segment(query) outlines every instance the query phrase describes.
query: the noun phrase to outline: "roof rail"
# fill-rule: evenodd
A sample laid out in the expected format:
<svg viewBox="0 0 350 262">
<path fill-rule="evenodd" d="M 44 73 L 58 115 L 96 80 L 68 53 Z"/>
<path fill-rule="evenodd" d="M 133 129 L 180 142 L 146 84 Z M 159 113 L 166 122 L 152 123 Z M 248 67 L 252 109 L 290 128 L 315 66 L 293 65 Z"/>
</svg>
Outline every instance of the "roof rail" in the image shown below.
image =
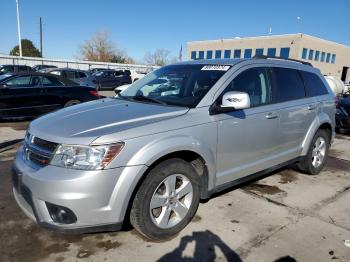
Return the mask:
<svg viewBox="0 0 350 262">
<path fill-rule="evenodd" d="M 252 58 L 255 59 L 277 59 L 291 61 L 300 63 L 306 65 L 313 67 L 311 63 L 300 60 L 288 58 L 279 57 L 275 56 L 256 55 Z"/>
</svg>

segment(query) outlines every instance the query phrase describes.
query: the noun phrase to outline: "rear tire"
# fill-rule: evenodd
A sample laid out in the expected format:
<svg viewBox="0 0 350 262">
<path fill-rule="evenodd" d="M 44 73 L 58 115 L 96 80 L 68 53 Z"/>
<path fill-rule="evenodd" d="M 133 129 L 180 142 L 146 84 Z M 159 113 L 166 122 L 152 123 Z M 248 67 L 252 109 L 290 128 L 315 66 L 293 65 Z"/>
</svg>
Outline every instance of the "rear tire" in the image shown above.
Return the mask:
<svg viewBox="0 0 350 262">
<path fill-rule="evenodd" d="M 181 159 L 169 159 L 157 165 L 150 171 L 137 192 L 133 202 L 130 214 L 130 221 L 136 230 L 148 238 L 154 240 L 161 240 L 168 239 L 180 232 L 191 220 L 195 214 L 199 205 L 200 195 L 199 177 L 192 165 Z"/>
<path fill-rule="evenodd" d="M 64 106 L 64 107 L 68 107 L 74 105 L 82 103 L 78 100 L 69 100 Z"/>
<path fill-rule="evenodd" d="M 320 129 L 317 132 L 311 142 L 306 156 L 303 156 L 299 162 L 297 163 L 297 167 L 301 172 L 312 175 L 316 175 L 320 173 L 320 172 L 324 166 L 327 159 L 329 148 L 330 142 L 330 138 L 328 133 L 324 130 Z"/>
</svg>

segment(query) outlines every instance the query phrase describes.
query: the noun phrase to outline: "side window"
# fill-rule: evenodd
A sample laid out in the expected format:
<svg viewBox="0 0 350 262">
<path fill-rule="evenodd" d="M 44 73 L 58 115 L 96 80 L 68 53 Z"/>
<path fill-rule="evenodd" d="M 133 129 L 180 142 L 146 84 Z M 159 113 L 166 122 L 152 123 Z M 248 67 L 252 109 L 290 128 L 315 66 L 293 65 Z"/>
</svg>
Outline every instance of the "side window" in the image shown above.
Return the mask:
<svg viewBox="0 0 350 262">
<path fill-rule="evenodd" d="M 76 77 L 75 71 L 66 71 L 66 78 L 71 79 L 75 79 Z"/>
<path fill-rule="evenodd" d="M 51 71 L 50 74 L 52 74 L 60 76 L 62 75 L 62 72 L 60 71 Z"/>
<path fill-rule="evenodd" d="M 42 85 L 45 86 L 63 86 L 63 84 L 54 77 L 46 76 L 42 76 Z"/>
<path fill-rule="evenodd" d="M 30 86 L 32 87 L 36 87 L 41 86 L 41 77 L 39 76 L 35 76 L 35 75 L 31 77 L 31 79 Z"/>
<path fill-rule="evenodd" d="M 309 97 L 323 95 L 328 94 L 328 91 L 326 87 L 320 78 L 316 74 L 308 72 L 303 71 L 299 71 L 304 81 L 307 96 L 311 96 Z"/>
<path fill-rule="evenodd" d="M 81 71 L 77 72 L 78 74 L 78 78 L 85 78 L 88 76 L 83 72 L 79 72 Z"/>
<path fill-rule="evenodd" d="M 270 87 L 269 82 L 267 76 L 266 69 L 261 67 L 257 67 L 259 68 L 254 68 L 248 69 L 240 74 L 234 78 L 232 82 L 226 88 L 224 93 L 231 91 L 237 91 L 249 93 L 248 94 L 250 98 L 251 107 L 254 107 L 271 103 Z"/>
<path fill-rule="evenodd" d="M 15 87 L 20 86 L 18 87 L 27 86 L 29 87 L 31 82 L 31 77 L 29 76 L 21 76 L 13 78 L 5 82 L 7 86 L 11 87 Z"/>
<path fill-rule="evenodd" d="M 272 71 L 272 81 L 274 89 L 273 90 L 274 98 L 274 102 L 283 102 L 293 100 L 300 99 L 305 97 L 305 91 L 304 84 L 297 70 L 293 69 L 285 68 L 279 68 L 275 67 Z"/>
</svg>

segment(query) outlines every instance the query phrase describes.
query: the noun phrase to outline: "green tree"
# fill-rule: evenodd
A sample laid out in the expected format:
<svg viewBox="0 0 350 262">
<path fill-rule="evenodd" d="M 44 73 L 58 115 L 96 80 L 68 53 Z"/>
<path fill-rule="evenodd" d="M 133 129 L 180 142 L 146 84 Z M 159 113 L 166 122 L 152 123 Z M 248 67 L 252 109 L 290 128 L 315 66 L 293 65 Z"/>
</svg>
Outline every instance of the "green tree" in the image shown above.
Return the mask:
<svg viewBox="0 0 350 262">
<path fill-rule="evenodd" d="M 23 56 L 32 57 L 41 57 L 40 51 L 36 48 L 32 41 L 31 41 L 27 39 L 23 39 L 21 40 L 22 50 L 22 54 Z M 10 55 L 17 56 L 21 55 L 20 54 L 18 45 L 17 45 L 10 51 Z"/>
</svg>

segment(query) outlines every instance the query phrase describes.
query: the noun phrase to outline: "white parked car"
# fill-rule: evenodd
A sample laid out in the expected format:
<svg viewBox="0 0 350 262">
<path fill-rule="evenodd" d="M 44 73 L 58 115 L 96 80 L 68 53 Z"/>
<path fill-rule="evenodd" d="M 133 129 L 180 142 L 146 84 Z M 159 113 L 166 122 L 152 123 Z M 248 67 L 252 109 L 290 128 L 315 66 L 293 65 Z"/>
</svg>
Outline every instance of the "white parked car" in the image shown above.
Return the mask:
<svg viewBox="0 0 350 262">
<path fill-rule="evenodd" d="M 132 82 L 134 82 L 140 79 L 146 75 L 146 73 L 137 71 L 135 70 L 130 70 L 131 74 L 130 77 L 131 75 Z"/>
</svg>

